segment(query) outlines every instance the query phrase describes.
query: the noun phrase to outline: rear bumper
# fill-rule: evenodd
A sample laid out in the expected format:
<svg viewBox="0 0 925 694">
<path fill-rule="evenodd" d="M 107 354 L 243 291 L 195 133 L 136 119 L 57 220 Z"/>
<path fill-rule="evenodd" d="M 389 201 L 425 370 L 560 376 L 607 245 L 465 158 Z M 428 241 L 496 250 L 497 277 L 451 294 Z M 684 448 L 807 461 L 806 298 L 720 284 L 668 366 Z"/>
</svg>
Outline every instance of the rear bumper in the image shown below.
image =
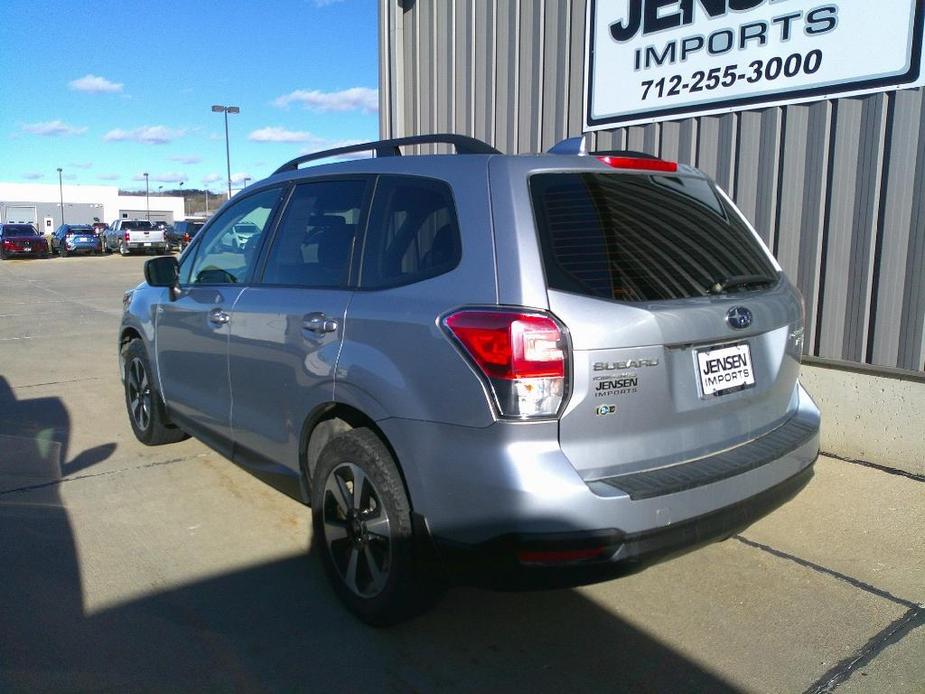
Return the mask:
<svg viewBox="0 0 925 694">
<path fill-rule="evenodd" d="M 586 532 L 551 534 L 517 534 L 502 536 L 477 545 L 467 545 L 435 540 L 437 555 L 452 581 L 503 590 L 528 590 L 571 587 L 604 581 L 637 572 L 651 565 L 734 535 L 790 500 L 807 485 L 814 473 L 811 465 L 788 479 L 756 495 L 726 507 L 662 528 L 628 534 L 616 529 Z"/>
<path fill-rule="evenodd" d="M 400 420 L 384 420 L 379 423 L 401 462 L 415 512 L 425 519 L 430 537 L 455 580 L 507 587 L 531 587 L 581 584 L 629 573 L 662 558 L 733 534 L 786 501 L 807 483 L 819 450 L 819 411 L 804 390 L 798 386 L 792 419 L 800 424 L 801 436 L 784 440 L 768 455 L 766 437 L 756 439 L 751 449 L 761 451 L 762 460 L 739 454 L 742 470 L 729 471 L 729 460 L 705 459 L 678 466 L 704 464 L 711 475 L 674 480 L 659 495 L 635 494 L 601 480 L 585 481 L 559 447 L 557 422 L 517 423 L 498 422 L 482 429 Z M 544 552 L 577 552 L 573 562 L 570 554 L 553 556 L 555 566 L 544 566 Z"/>
<path fill-rule="evenodd" d="M 125 243 L 126 248 L 131 251 L 150 250 L 167 250 L 168 244 L 165 240 L 161 242 L 129 242 Z"/>
</svg>

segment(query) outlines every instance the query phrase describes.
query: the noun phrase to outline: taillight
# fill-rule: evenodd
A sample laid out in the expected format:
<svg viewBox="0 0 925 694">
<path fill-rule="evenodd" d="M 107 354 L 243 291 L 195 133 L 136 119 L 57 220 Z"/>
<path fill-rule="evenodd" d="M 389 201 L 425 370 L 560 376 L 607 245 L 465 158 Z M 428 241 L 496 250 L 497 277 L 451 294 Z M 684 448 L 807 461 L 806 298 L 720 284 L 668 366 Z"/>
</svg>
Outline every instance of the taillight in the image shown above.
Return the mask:
<svg viewBox="0 0 925 694">
<path fill-rule="evenodd" d="M 129 242 L 130 240 L 130 233 L 127 231 L 126 230 L 123 234 L 123 238 L 125 242 Z"/>
<path fill-rule="evenodd" d="M 189 243 L 191 239 L 191 238 L 189 233 L 184 233 L 183 238 L 184 243 Z"/>
<path fill-rule="evenodd" d="M 654 158 L 618 156 L 600 156 L 596 158 L 603 163 L 615 168 L 658 171 L 663 172 L 676 172 L 678 168 L 678 163 Z"/>
<path fill-rule="evenodd" d="M 521 418 L 556 416 L 564 400 L 568 351 L 564 329 L 550 316 L 543 313 L 465 309 L 444 317 L 443 325 L 458 342 L 483 376 L 501 416 Z"/>
</svg>

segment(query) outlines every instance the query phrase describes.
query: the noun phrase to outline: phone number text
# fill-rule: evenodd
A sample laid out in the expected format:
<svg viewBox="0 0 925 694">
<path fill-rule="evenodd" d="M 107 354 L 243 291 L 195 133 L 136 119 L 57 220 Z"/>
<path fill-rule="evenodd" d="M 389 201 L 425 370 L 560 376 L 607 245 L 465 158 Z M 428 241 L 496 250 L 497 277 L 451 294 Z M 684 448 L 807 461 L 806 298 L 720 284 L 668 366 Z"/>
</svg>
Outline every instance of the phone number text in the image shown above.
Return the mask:
<svg viewBox="0 0 925 694">
<path fill-rule="evenodd" d="M 694 93 L 732 87 L 741 80 L 751 84 L 763 81 L 772 82 L 778 79 L 786 79 L 795 77 L 801 74 L 812 75 L 821 68 L 823 57 L 821 50 L 815 49 L 805 54 L 795 53 L 785 57 L 776 56 L 767 60 L 755 60 L 741 67 L 737 64 L 714 68 L 707 71 L 696 71 L 687 78 L 681 75 L 674 75 L 663 77 L 657 80 L 645 80 L 640 83 L 643 90 L 642 99 L 673 97 L 686 93 Z"/>
</svg>

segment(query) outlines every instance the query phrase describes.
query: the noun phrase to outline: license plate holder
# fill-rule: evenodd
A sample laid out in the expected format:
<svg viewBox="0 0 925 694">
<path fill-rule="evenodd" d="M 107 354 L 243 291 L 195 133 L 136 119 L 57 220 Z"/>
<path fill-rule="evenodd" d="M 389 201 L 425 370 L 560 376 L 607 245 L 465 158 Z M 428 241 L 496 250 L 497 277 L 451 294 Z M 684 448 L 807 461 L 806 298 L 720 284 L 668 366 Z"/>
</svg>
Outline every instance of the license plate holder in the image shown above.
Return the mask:
<svg viewBox="0 0 925 694">
<path fill-rule="evenodd" d="M 723 345 L 697 350 L 696 361 L 701 397 L 706 398 L 720 396 L 753 387 L 755 383 L 755 374 L 749 344 L 744 342 L 730 345 Z"/>
</svg>

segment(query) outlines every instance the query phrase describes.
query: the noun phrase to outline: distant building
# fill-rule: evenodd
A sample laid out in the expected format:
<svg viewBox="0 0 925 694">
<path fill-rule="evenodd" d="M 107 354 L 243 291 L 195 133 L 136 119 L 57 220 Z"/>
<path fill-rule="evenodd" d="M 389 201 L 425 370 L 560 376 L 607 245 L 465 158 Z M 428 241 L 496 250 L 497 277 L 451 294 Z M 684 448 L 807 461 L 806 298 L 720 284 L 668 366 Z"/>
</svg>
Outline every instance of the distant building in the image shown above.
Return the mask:
<svg viewBox="0 0 925 694">
<path fill-rule="evenodd" d="M 32 223 L 45 233 L 49 233 L 63 223 L 86 224 L 96 221 L 111 223 L 117 219 L 147 219 L 172 223 L 177 220 L 185 219 L 184 198 L 155 195 L 120 195 L 118 187 L 97 185 L 63 185 L 63 216 L 61 206 L 61 191 L 56 184 L 16 183 L 0 183 L 0 222 L 23 222 Z"/>
</svg>

